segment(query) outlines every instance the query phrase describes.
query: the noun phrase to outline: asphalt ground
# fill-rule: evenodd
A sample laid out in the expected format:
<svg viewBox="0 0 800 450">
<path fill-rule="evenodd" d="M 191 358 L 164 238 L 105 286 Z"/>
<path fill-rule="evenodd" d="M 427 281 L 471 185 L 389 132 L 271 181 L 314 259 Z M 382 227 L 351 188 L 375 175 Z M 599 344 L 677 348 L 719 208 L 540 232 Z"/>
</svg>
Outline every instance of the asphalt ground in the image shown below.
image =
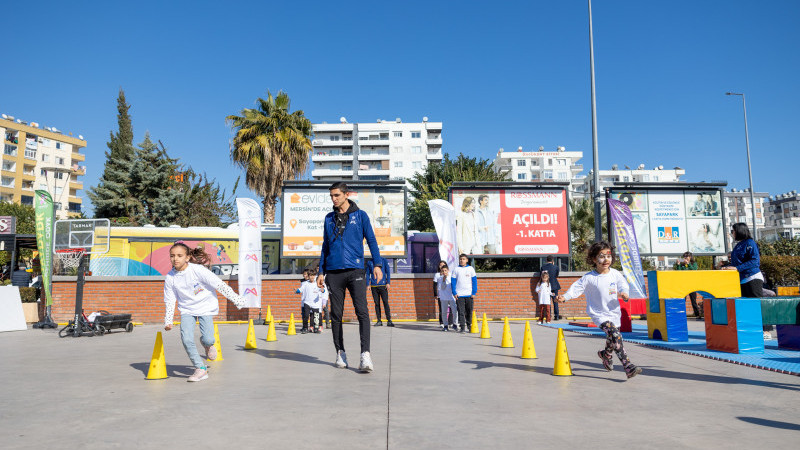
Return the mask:
<svg viewBox="0 0 800 450">
<path fill-rule="evenodd" d="M 267 326 L 255 326 L 258 350 L 244 351 L 248 325 L 219 325 L 223 360 L 210 363 L 209 379 L 194 384 L 186 381 L 193 370 L 182 346 L 177 327 L 167 333 L 157 325 L 138 326 L 132 333 L 118 331 L 99 337 L 59 338 L 55 329 L 0 333 L 0 387 L 0 447 L 6 449 L 50 447 L 135 448 L 372 448 L 704 448 L 723 446 L 730 448 L 794 448 L 800 436 L 800 377 L 633 344 L 625 345 L 631 360 L 644 369 L 644 373 L 628 381 L 615 356 L 615 371 L 606 373 L 596 353 L 605 343 L 600 337 L 564 332 L 574 376 L 552 376 L 558 330 L 531 324 L 537 359 L 520 359 L 524 322 L 510 322 L 515 348 L 500 348 L 503 322 L 490 322 L 491 339 L 481 339 L 475 334 L 444 333 L 434 322 L 400 322 L 395 328 L 372 327 L 373 374 L 358 373 L 358 327 L 353 322 L 343 325 L 350 369 L 335 369 L 331 333 L 286 336 L 286 324 L 277 325 L 277 342 L 266 342 Z M 162 331 L 169 379 L 145 380 L 157 332 Z M 689 321 L 690 329 L 701 329 L 702 323 Z"/>
</svg>

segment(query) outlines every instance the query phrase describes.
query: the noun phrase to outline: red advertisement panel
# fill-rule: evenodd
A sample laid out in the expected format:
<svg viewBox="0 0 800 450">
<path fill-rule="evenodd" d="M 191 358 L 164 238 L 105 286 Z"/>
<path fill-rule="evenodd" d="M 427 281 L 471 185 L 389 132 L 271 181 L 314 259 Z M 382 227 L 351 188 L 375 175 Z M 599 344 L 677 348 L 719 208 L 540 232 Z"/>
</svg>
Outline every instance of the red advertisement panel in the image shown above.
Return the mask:
<svg viewBox="0 0 800 450">
<path fill-rule="evenodd" d="M 547 189 L 543 188 L 520 188 L 516 189 L 452 189 L 451 200 L 456 212 L 456 223 L 459 252 L 470 255 L 503 256 L 563 255 L 569 254 L 569 234 L 567 200 L 565 190 L 560 188 Z"/>
</svg>

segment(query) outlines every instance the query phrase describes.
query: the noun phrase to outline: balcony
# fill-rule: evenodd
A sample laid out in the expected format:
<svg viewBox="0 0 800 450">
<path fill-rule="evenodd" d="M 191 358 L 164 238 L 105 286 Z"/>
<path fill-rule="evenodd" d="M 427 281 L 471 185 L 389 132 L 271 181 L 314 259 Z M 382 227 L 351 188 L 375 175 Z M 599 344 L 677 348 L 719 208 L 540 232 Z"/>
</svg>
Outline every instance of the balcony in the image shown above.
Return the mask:
<svg viewBox="0 0 800 450">
<path fill-rule="evenodd" d="M 352 147 L 352 138 L 350 139 L 335 140 L 325 139 L 316 139 L 312 140 L 312 145 L 315 147 Z"/>
<path fill-rule="evenodd" d="M 82 198 L 73 195 L 69 195 L 69 197 L 68 198 L 70 203 L 74 203 L 79 205 L 82 204 Z"/>
<path fill-rule="evenodd" d="M 328 177 L 332 176 L 345 177 L 353 177 L 353 169 L 316 169 L 311 172 L 312 177 Z"/>
<path fill-rule="evenodd" d="M 24 171 L 21 176 L 21 179 L 25 181 L 30 181 L 32 182 L 36 180 L 36 176 L 34 172 L 32 171 Z"/>
<path fill-rule="evenodd" d="M 363 151 L 359 152 L 359 161 L 374 161 L 389 160 L 389 152 L 387 148 L 386 150 L 370 151 Z"/>
<path fill-rule="evenodd" d="M 442 145 L 442 139 L 440 135 L 429 135 L 426 139 L 426 145 L 434 147 L 441 147 Z"/>
<path fill-rule="evenodd" d="M 71 154 L 71 158 L 73 162 L 76 161 L 85 161 L 85 155 L 79 152 L 75 151 L 74 150 Z"/>
<path fill-rule="evenodd" d="M 440 160 L 444 157 L 440 149 L 439 151 L 431 152 L 433 151 L 428 151 L 426 157 L 429 160 Z"/>
<path fill-rule="evenodd" d="M 359 137 L 358 143 L 360 147 L 369 146 L 379 146 L 384 147 L 382 146 L 389 147 L 389 136 L 384 137 Z"/>
<path fill-rule="evenodd" d="M 76 165 L 78 164 L 73 164 L 72 167 L 73 172 L 72 173 L 73 176 L 84 176 L 86 173 L 86 166 Z"/>
<path fill-rule="evenodd" d="M 369 168 L 365 169 L 358 169 L 358 176 L 388 176 L 392 173 L 390 169 L 374 168 Z"/>
<path fill-rule="evenodd" d="M 345 161 L 353 161 L 353 155 L 351 154 L 347 155 L 340 153 L 315 152 L 312 156 L 312 162 L 322 162 Z"/>
<path fill-rule="evenodd" d="M 70 181 L 69 184 L 69 188 L 71 189 L 82 190 L 83 188 L 83 184 L 82 182 L 74 181 Z"/>
<path fill-rule="evenodd" d="M 571 171 L 574 172 L 579 173 L 583 171 L 583 169 L 584 169 L 582 164 L 575 164 L 571 166 Z"/>
</svg>

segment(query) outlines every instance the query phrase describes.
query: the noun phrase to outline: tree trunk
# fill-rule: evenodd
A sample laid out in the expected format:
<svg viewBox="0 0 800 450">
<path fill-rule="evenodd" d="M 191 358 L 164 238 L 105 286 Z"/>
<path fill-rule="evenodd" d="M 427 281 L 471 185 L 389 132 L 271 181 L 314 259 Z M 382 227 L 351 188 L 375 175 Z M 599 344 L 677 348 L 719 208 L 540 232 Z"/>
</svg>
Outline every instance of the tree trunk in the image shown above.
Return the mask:
<svg viewBox="0 0 800 450">
<path fill-rule="evenodd" d="M 267 223 L 274 223 L 275 219 L 275 208 L 276 210 L 277 196 L 272 198 L 265 198 L 263 202 L 263 206 L 264 222 Z"/>
</svg>

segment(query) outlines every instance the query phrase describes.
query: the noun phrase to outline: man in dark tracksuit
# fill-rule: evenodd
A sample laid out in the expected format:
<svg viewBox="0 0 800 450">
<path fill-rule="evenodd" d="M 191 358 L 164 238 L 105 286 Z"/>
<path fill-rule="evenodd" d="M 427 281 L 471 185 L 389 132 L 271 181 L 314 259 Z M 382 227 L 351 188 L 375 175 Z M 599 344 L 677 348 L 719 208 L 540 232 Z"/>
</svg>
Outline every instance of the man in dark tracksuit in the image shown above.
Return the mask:
<svg viewBox="0 0 800 450">
<path fill-rule="evenodd" d="M 560 289 L 560 285 L 558 278 L 560 271 L 558 267 L 554 263 L 554 259 L 552 255 L 548 255 L 546 258 L 546 264 L 540 267 L 540 272 L 548 272 L 551 289 L 554 296 L 557 296 Z M 553 303 L 553 320 L 558 320 L 562 319 L 559 313 L 559 302 L 555 301 Z"/>
<path fill-rule="evenodd" d="M 381 299 L 387 321 L 387 326 L 394 327 L 391 317 L 390 309 L 388 299 L 388 293 L 390 282 L 390 270 L 388 270 L 389 265 L 387 260 L 382 258 L 380 262 L 383 269 L 383 279 L 376 279 L 372 274 L 375 263 L 374 258 L 367 261 L 367 271 L 371 290 L 374 303 L 377 321 L 374 326 L 382 326 L 381 315 Z"/>
<path fill-rule="evenodd" d="M 345 290 L 349 291 L 359 323 L 361 354 L 359 369 L 363 372 L 371 372 L 373 368 L 370 352 L 370 322 L 366 297 L 363 242 L 366 238 L 372 257 L 378 261 L 382 261 L 375 236 L 367 214 L 346 198 L 348 190 L 346 183 L 336 182 L 329 189 L 334 211 L 327 214 L 324 220 L 323 240 L 317 282 L 321 288 L 324 282 L 328 287 L 333 340 L 337 352 L 336 367 L 343 368 L 348 367 L 342 335 L 342 320 L 344 304 Z M 376 263 L 372 272 L 376 279 L 382 279 L 381 263 Z"/>
</svg>

